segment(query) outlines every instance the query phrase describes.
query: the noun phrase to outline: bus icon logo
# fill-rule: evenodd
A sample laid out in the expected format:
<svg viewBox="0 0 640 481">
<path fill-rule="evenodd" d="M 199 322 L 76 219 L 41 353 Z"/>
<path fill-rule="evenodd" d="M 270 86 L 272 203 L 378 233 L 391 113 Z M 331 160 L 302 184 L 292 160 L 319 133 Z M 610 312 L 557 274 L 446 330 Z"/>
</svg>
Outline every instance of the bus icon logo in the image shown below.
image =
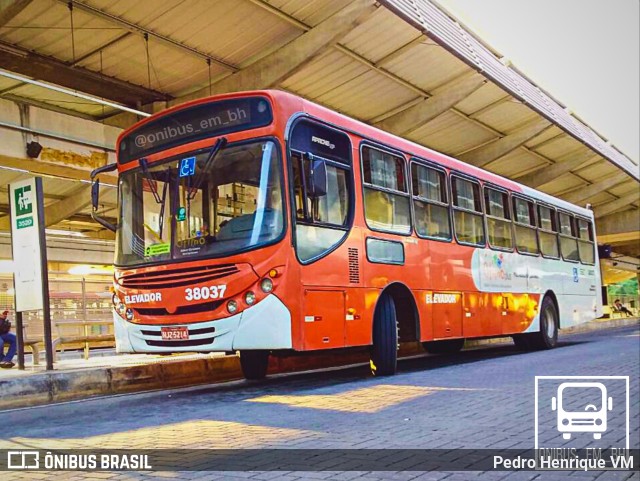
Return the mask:
<svg viewBox="0 0 640 481">
<path fill-rule="evenodd" d="M 630 449 L 630 399 L 629 376 L 570 376 L 535 376 L 534 449 L 576 448 L 619 449 Z"/>
<path fill-rule="evenodd" d="M 557 430 L 562 433 L 563 439 L 571 439 L 571 433 L 592 433 L 595 440 L 600 439 L 607 428 L 607 412 L 613 410 L 613 398 L 607 396 L 607 389 L 605 385 L 599 382 L 565 382 L 558 387 L 557 396 L 552 398 L 551 403 L 552 410 L 557 412 Z M 565 409 L 568 403 L 571 407 Z M 574 399 L 578 404 L 573 403 Z"/>
</svg>

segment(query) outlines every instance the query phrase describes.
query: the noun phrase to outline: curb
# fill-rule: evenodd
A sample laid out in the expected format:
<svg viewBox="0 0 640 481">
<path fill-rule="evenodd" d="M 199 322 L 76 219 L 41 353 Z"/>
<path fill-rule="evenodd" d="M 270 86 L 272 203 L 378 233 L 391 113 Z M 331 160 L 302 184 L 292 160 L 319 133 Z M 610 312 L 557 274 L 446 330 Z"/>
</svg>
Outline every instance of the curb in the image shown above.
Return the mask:
<svg viewBox="0 0 640 481">
<path fill-rule="evenodd" d="M 122 367 L 86 369 L 74 371 L 58 371 L 0 380 L 0 410 L 21 408 L 110 395 L 134 393 L 231 381 L 243 379 L 238 356 L 226 356 L 201 359 L 179 360 Z M 281 357 L 271 357 L 268 373 L 272 375 L 368 363 L 369 357 L 365 350 L 332 352 L 328 351 L 301 356 Z M 562 334 L 573 334 L 636 325 L 640 322 L 639 318 L 622 318 L 613 320 L 595 321 L 563 330 Z M 404 357 L 426 354 L 419 342 L 402 344 L 399 354 Z M 465 343 L 465 348 L 511 342 L 509 337 L 470 340 Z"/>
</svg>

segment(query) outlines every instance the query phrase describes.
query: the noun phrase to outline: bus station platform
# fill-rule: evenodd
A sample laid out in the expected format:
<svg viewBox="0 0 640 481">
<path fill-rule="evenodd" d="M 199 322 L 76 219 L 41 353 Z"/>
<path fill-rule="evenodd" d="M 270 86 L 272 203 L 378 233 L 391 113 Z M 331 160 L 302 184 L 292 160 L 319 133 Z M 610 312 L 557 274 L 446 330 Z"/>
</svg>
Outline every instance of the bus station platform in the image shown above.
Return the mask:
<svg viewBox="0 0 640 481">
<path fill-rule="evenodd" d="M 107 355 L 95 356 L 87 360 L 81 358 L 62 359 L 55 363 L 53 371 L 46 371 L 43 365 L 35 366 L 26 365 L 25 370 L 12 369 L 0 371 L 0 410 L 11 409 L 104 396 L 135 393 L 232 381 L 243 379 L 238 356 L 220 353 L 201 354 L 150 355 L 146 354 Z M 271 358 L 269 370 L 270 375 L 282 374 L 355 365 L 368 364 L 368 353 L 364 351 L 354 351 L 326 352 L 281 358 Z M 589 323 L 560 331 L 560 338 L 572 334 L 636 325 L 640 322 L 638 317 L 610 319 L 597 319 Z M 478 349 L 493 344 L 511 344 L 511 338 L 495 338 L 482 340 L 468 340 L 464 349 Z M 400 356 L 405 358 L 429 356 L 418 342 L 401 346 Z"/>
</svg>

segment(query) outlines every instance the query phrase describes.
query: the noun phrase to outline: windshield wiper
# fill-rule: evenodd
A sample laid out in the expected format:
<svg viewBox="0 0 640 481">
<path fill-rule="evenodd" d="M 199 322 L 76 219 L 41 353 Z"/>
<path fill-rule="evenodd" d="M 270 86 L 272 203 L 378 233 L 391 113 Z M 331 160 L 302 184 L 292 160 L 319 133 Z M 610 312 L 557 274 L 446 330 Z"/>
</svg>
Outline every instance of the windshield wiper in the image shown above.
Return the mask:
<svg viewBox="0 0 640 481">
<path fill-rule="evenodd" d="M 199 174 L 196 178 L 194 184 L 189 188 L 186 199 L 190 201 L 194 199 L 206 175 L 216 156 L 221 149 L 227 144 L 227 139 L 224 137 L 220 137 L 216 142 L 212 148 Z"/>
<path fill-rule="evenodd" d="M 162 196 L 159 196 L 156 183 L 158 179 L 149 171 L 147 158 L 140 158 L 139 163 L 156 203 L 161 205 L 159 216 L 159 232 L 157 234 L 160 240 L 162 240 L 162 236 L 164 223 L 164 214 L 167 189 L 169 182 L 167 179 L 164 183 L 162 192 Z"/>
</svg>

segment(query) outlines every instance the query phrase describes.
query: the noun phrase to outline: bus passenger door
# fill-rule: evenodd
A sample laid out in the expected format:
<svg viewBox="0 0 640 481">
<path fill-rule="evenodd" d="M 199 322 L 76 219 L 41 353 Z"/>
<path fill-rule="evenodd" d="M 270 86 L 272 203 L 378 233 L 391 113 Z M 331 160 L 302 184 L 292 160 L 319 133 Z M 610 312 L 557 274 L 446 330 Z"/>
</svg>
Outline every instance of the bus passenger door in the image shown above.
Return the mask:
<svg viewBox="0 0 640 481">
<path fill-rule="evenodd" d="M 304 290 L 303 342 L 305 350 L 311 350 L 340 347 L 344 346 L 345 300 L 345 291 L 320 290 Z"/>
</svg>

